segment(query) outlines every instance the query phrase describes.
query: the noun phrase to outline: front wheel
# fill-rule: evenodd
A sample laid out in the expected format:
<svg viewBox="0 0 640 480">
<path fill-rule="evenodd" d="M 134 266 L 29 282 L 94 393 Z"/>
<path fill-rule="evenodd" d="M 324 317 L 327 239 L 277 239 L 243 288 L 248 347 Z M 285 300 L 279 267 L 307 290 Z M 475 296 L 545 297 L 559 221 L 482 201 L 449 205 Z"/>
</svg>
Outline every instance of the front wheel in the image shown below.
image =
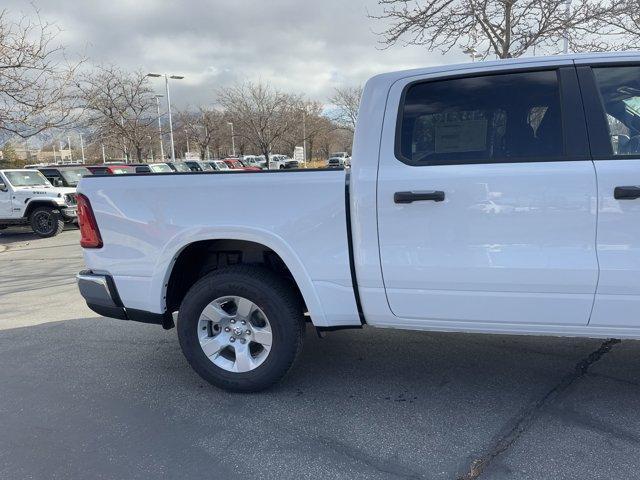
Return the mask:
<svg viewBox="0 0 640 480">
<path fill-rule="evenodd" d="M 183 353 L 194 370 L 209 383 L 227 390 L 241 392 L 254 392 L 266 389 L 278 381 L 288 372 L 301 349 L 304 333 L 304 308 L 300 297 L 288 282 L 265 268 L 253 266 L 238 266 L 217 270 L 200 279 L 188 292 L 181 305 L 178 318 L 178 336 Z"/>
<path fill-rule="evenodd" d="M 53 237 L 61 233 L 64 227 L 64 220 L 59 211 L 49 207 L 39 207 L 32 212 L 29 218 L 30 224 L 32 229 L 35 234 L 43 238 Z"/>
</svg>

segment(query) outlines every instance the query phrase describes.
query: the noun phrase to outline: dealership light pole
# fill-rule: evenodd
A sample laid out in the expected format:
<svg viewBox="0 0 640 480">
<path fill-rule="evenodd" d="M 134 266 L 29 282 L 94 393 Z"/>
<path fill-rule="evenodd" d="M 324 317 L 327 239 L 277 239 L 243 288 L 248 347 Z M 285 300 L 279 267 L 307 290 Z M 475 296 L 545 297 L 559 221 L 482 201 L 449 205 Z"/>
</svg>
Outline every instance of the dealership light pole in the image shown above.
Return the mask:
<svg viewBox="0 0 640 480">
<path fill-rule="evenodd" d="M 170 97 L 169 79 L 179 80 L 184 79 L 184 76 L 152 73 L 148 73 L 146 76 L 156 78 L 164 76 L 165 80 L 165 84 L 167 101 L 168 116 L 169 122 L 170 134 L 171 160 L 175 162 L 175 152 L 173 132 L 172 117 Z"/>
<path fill-rule="evenodd" d="M 160 98 L 163 98 L 163 95 L 155 95 L 157 107 L 158 125 L 159 136 L 160 144 L 160 153 L 161 159 L 165 160 L 164 159 L 163 137 L 162 132 L 161 118 L 160 109 Z"/>
<path fill-rule="evenodd" d="M 209 139 L 209 134 L 206 121 L 206 116 L 204 111 L 202 111 L 202 119 L 204 128 L 205 136 L 205 141 L 207 142 L 205 152 L 206 150 L 206 160 L 210 160 Z"/>
<path fill-rule="evenodd" d="M 568 55 L 569 51 L 569 31 L 568 26 L 565 26 L 564 34 L 563 39 L 563 53 Z M 565 5 L 565 13 L 567 24 L 571 14 L 571 0 L 566 0 Z"/>
<path fill-rule="evenodd" d="M 303 117 L 303 160 L 305 164 L 305 169 L 306 167 L 307 153 L 307 143 L 306 124 L 307 110 L 307 106 L 305 105 L 302 113 Z"/>
<path fill-rule="evenodd" d="M 85 161 L 85 153 L 84 148 L 83 135 L 79 133 L 81 152 L 82 162 L 84 165 Z"/>
<path fill-rule="evenodd" d="M 228 122 L 229 127 L 230 125 L 231 130 L 232 150 L 232 156 L 235 157 L 236 155 L 235 145 L 234 126 L 232 122 Z"/>
</svg>

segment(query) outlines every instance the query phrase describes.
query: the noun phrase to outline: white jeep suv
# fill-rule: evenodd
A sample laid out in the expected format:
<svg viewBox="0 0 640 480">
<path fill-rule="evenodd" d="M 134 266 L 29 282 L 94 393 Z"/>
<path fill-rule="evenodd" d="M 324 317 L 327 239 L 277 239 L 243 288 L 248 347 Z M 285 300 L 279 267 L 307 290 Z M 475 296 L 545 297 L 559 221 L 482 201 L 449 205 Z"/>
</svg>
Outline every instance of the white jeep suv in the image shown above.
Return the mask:
<svg viewBox="0 0 640 480">
<path fill-rule="evenodd" d="M 34 233 L 41 237 L 51 237 L 60 233 L 63 229 L 65 223 L 77 221 L 77 209 L 75 188 L 54 187 L 39 170 L 19 169 L 0 170 L 0 230 L 12 225 L 30 225 Z"/>
</svg>

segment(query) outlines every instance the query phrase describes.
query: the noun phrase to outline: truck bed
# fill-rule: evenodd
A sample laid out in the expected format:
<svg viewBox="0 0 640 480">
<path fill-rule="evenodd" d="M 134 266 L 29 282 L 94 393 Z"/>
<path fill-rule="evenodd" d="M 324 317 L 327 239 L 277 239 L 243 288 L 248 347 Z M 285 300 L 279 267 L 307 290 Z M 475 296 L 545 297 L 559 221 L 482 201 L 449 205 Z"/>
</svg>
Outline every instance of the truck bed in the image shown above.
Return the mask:
<svg viewBox="0 0 640 480">
<path fill-rule="evenodd" d="M 290 270 L 304 297 L 310 314 L 316 326 L 337 326 L 359 323 L 350 270 L 345 194 L 345 172 L 341 170 L 306 171 L 302 170 L 232 173 L 186 173 L 84 177 L 77 190 L 90 199 L 104 244 L 101 249 L 84 249 L 85 262 L 91 271 L 112 275 L 124 307 L 156 313 L 164 313 L 166 309 L 164 299 L 172 264 L 184 248 L 197 241 L 231 239 L 255 242 L 266 246 L 278 254 Z"/>
</svg>

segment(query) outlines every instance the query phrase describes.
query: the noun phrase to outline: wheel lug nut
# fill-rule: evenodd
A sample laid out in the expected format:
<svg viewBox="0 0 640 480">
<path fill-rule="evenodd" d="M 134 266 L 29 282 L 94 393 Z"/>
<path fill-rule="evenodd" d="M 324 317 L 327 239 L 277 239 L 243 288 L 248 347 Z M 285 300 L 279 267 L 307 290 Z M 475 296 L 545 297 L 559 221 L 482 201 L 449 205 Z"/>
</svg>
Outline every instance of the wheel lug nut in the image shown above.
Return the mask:
<svg viewBox="0 0 640 480">
<path fill-rule="evenodd" d="M 246 342 L 247 341 L 243 338 L 240 339 L 241 344 L 245 344 Z"/>
<path fill-rule="evenodd" d="M 236 338 L 235 340 L 235 337 L 231 336 L 233 337 L 230 337 L 229 341 L 232 343 L 235 342 Z"/>
<path fill-rule="evenodd" d="M 229 327 L 225 327 L 224 330 L 226 332 L 230 332 L 230 328 Z"/>
<path fill-rule="evenodd" d="M 231 319 L 230 322 L 230 323 L 235 324 L 236 322 L 236 320 L 235 319 Z"/>
<path fill-rule="evenodd" d="M 246 325 L 246 321 L 244 320 L 242 320 L 241 323 L 242 325 Z"/>
<path fill-rule="evenodd" d="M 251 332 L 248 328 L 245 332 L 246 335 L 250 335 L 251 333 Z"/>
</svg>

